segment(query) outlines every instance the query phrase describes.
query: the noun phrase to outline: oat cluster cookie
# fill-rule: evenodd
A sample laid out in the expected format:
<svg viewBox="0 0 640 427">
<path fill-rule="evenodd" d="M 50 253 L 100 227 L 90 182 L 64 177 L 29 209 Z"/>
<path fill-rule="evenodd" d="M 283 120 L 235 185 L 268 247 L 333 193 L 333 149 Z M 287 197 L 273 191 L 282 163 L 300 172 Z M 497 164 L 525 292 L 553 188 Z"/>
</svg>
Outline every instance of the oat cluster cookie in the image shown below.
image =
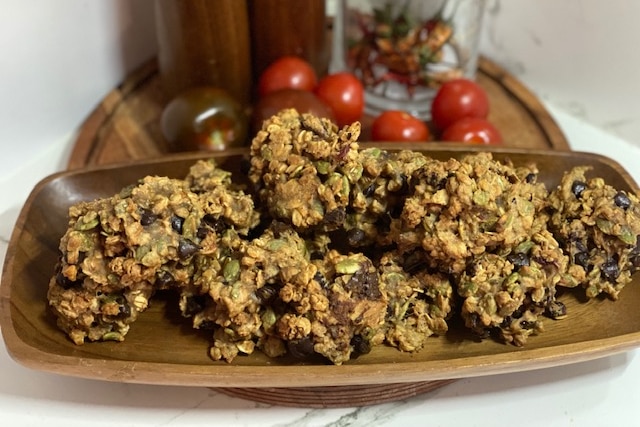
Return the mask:
<svg viewBox="0 0 640 427">
<path fill-rule="evenodd" d="M 565 174 L 558 188 L 551 193 L 549 204 L 552 213 L 549 226 L 562 245 L 570 260 L 570 267 L 577 282 L 585 288 L 588 297 L 594 297 L 603 293 L 616 300 L 622 288 L 631 281 L 631 275 L 640 268 L 640 202 L 635 194 L 623 191 L 618 191 L 598 177 L 587 179 L 588 167 L 578 167 Z"/>
<path fill-rule="evenodd" d="M 250 147 L 249 190 L 236 188 L 229 174 L 211 161 L 198 161 L 183 180 L 151 176 L 109 198 L 80 203 L 70 208 L 69 228 L 60 241 L 60 261 L 49 288 L 49 303 L 61 327 L 75 343 L 103 340 L 121 340 L 157 290 L 175 291 L 182 315 L 197 329 L 210 330 L 212 341 L 209 352 L 212 359 L 229 361 L 258 349 L 270 357 L 319 355 L 339 365 L 384 343 L 410 353 L 428 346 L 429 337 L 446 334 L 453 316 L 479 337 L 491 336 L 520 347 L 531 335 L 544 331 L 543 318 L 561 319 L 567 315 L 566 307 L 556 298 L 561 288 L 583 289 L 588 298 L 605 294 L 615 299 L 640 265 L 640 204 L 636 195 L 613 189 L 598 178 L 586 179 L 586 167 L 568 171 L 559 186 L 550 191 L 539 181 L 536 165 L 518 166 L 494 160 L 489 152 L 441 161 L 413 151 L 390 152 L 376 148 L 359 148 L 359 123 L 339 129 L 328 120 L 287 109 L 265 121 Z"/>
<path fill-rule="evenodd" d="M 48 300 L 57 318 L 59 327 L 65 331 L 75 343 L 80 344 L 87 340 L 123 340 L 131 324 L 148 305 L 149 300 L 156 290 L 173 288 L 185 291 L 192 285 L 196 267 L 202 258 L 212 259 L 206 262 L 219 262 L 222 255 L 218 244 L 230 229 L 237 234 L 246 233 L 258 223 L 259 215 L 250 196 L 234 189 L 228 172 L 221 171 L 210 162 L 202 161 L 193 166 L 185 180 L 149 176 L 113 197 L 78 203 L 70 208 L 68 228 L 59 245 L 61 256 L 48 290 Z"/>
</svg>

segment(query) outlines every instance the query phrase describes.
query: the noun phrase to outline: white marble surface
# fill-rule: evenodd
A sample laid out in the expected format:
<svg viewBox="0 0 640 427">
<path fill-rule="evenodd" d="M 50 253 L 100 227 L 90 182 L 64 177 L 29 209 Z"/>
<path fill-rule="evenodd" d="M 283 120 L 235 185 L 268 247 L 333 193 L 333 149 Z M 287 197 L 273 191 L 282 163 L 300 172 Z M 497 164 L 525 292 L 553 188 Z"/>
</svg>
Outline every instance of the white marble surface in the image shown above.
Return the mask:
<svg viewBox="0 0 640 427">
<path fill-rule="evenodd" d="M 487 0 L 481 51 L 523 81 L 541 97 L 574 116 L 640 146 L 640 110 L 637 103 L 640 98 L 640 55 L 636 43 L 640 38 L 640 26 L 636 24 L 640 12 L 640 2 L 633 0 L 534 0 Z"/>
<path fill-rule="evenodd" d="M 588 362 L 536 371 L 459 380 L 434 392 L 397 402 L 366 407 L 319 410 L 278 407 L 232 398 L 208 389 L 122 384 L 72 378 L 31 370 L 19 365 L 7 354 L 4 344 L 0 344 L 0 409 L 3 425 L 60 427 L 119 426 L 290 426 L 400 426 L 404 425 L 527 426 L 627 426 L 638 425 L 636 405 L 640 398 L 640 351 L 636 350 Z M 0 182 L 3 197 L 0 201 L 0 256 L 4 258 L 9 237 L 20 208 L 34 184 L 47 175 L 63 168 L 68 155 L 70 139 L 62 139 L 30 160 L 21 162 L 16 173 Z M 640 181 L 640 149 L 577 119 L 551 104 L 547 105 L 576 150 L 600 153 L 618 160 L 633 176 L 636 181 Z"/>
</svg>

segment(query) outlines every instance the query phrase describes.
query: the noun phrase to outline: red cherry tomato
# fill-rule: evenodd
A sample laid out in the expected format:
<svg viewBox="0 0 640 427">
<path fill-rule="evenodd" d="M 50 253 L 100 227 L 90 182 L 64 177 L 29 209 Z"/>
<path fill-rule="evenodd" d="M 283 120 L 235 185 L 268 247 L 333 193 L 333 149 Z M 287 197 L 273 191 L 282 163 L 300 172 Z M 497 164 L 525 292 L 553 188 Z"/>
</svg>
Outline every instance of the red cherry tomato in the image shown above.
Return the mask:
<svg viewBox="0 0 640 427">
<path fill-rule="evenodd" d="M 441 131 L 445 129 L 455 122 L 465 117 L 475 117 L 484 119 L 488 116 L 489 110 L 489 102 L 488 97 L 484 89 L 474 82 L 470 80 L 461 78 L 452 80 L 445 83 L 441 86 L 432 102 L 431 111 L 432 120 L 435 127 Z"/>
<path fill-rule="evenodd" d="M 338 126 L 345 126 L 361 119 L 364 109 L 364 89 L 362 84 L 353 74 L 346 72 L 341 72 L 328 75 L 320 80 L 315 90 L 316 95 L 331 108 L 336 119 Z"/>
<path fill-rule="evenodd" d="M 331 109 L 312 92 L 302 90 L 290 89 L 283 89 L 266 95 L 259 99 L 255 105 L 253 111 L 251 127 L 255 134 L 262 126 L 264 121 L 286 108 L 294 108 L 300 113 L 310 113 L 318 117 L 323 117 L 335 122 Z"/>
<path fill-rule="evenodd" d="M 309 91 L 313 91 L 317 83 L 317 77 L 315 71 L 309 63 L 303 59 L 295 56 L 284 56 L 271 63 L 264 71 L 259 78 L 258 91 L 260 96 L 283 89 L 296 89 Z"/>
<path fill-rule="evenodd" d="M 426 141 L 429 139 L 429 131 L 427 125 L 421 120 L 403 111 L 393 110 L 389 110 L 380 114 L 374 121 L 371 129 L 373 141 L 413 141 L 411 142 Z"/>
<path fill-rule="evenodd" d="M 442 136 L 442 140 L 447 141 L 476 143 L 483 144 L 502 144 L 502 138 L 500 132 L 488 121 L 482 118 L 470 117 L 466 117 L 454 123 L 444 130 Z"/>
</svg>

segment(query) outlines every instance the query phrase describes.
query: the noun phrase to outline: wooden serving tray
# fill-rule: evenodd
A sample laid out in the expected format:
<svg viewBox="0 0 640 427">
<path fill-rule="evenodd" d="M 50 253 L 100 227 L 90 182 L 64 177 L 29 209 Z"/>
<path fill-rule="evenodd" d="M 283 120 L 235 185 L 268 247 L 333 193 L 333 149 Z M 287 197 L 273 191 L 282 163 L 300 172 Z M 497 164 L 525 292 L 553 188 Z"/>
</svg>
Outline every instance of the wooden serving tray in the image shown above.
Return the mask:
<svg viewBox="0 0 640 427">
<path fill-rule="evenodd" d="M 159 126 L 159 117 L 167 100 L 162 91 L 156 60 L 151 60 L 142 66 L 104 98 L 82 125 L 71 153 L 68 168 L 74 169 L 92 165 L 102 165 L 160 156 L 170 151 L 162 137 Z M 569 145 L 562 131 L 535 95 L 510 74 L 489 59 L 480 57 L 477 80 L 489 95 L 491 112 L 489 118 L 501 131 L 506 147 L 560 150 L 569 150 Z M 365 119 L 362 140 L 368 140 L 366 123 Z"/>
<path fill-rule="evenodd" d="M 162 157 L 170 151 L 160 132 L 159 119 L 163 108 L 168 100 L 162 91 L 156 59 L 152 59 L 128 76 L 123 83 L 111 91 L 94 110 L 82 125 L 72 150 L 68 164 L 68 169 L 74 169 Z M 519 81 L 495 63 L 482 56 L 479 60 L 477 80 L 489 95 L 491 110 L 490 119 L 502 132 L 506 147 L 521 149 L 566 151 L 570 149 L 567 140 L 559 127 L 538 99 Z M 399 400 L 439 388 L 453 381 L 447 378 L 398 383 L 345 385 L 324 387 L 267 387 L 266 383 L 258 387 L 218 387 L 217 390 L 230 395 L 271 404 L 308 407 L 330 407 L 361 406 Z M 367 117 L 363 121 L 363 142 L 368 139 Z M 433 143 L 442 146 L 446 150 L 446 143 Z"/>
<path fill-rule="evenodd" d="M 99 342 L 76 346 L 60 331 L 46 305 L 47 285 L 58 257 L 59 240 L 66 228 L 68 206 L 79 201 L 111 196 L 124 187 L 147 175 L 183 177 L 196 159 L 212 156 L 238 180 L 242 175 L 242 156 L 246 156 L 247 149 L 222 153 L 191 153 L 167 155 L 156 159 L 58 173 L 44 179 L 32 191 L 18 218 L 8 246 L 0 290 L 0 327 L 8 351 L 16 361 L 38 370 L 73 376 L 119 382 L 214 387 L 221 392 L 270 404 L 311 407 L 360 406 L 403 399 L 441 387 L 454 379 L 543 368 L 589 360 L 629 350 L 640 345 L 640 274 L 623 290 L 618 301 L 599 298 L 586 301 L 579 292 L 564 291 L 559 299 L 566 304 L 568 317 L 560 321 L 544 320 L 545 332 L 530 338 L 524 347 L 516 347 L 488 339 L 479 342 L 463 325 L 453 322 L 447 335 L 430 338 L 426 347 L 417 353 L 404 353 L 389 346 L 376 346 L 370 353 L 337 367 L 317 360 L 300 361 L 285 357 L 272 359 L 259 352 L 237 358 L 231 363 L 211 361 L 207 351 L 210 337 L 194 330 L 180 315 L 172 297 L 159 295 L 133 325 L 124 342 Z M 579 165 L 592 166 L 592 173 L 618 189 L 637 193 L 637 185 L 625 170 L 613 160 L 594 154 L 564 151 L 498 148 L 493 151 L 496 159 L 511 160 L 515 165 L 538 164 L 540 171 L 539 178 L 549 189 L 557 185 L 564 171 Z M 378 145 L 384 149 L 410 149 L 423 151 L 435 159 L 446 160 L 484 147 L 388 143 Z"/>
</svg>

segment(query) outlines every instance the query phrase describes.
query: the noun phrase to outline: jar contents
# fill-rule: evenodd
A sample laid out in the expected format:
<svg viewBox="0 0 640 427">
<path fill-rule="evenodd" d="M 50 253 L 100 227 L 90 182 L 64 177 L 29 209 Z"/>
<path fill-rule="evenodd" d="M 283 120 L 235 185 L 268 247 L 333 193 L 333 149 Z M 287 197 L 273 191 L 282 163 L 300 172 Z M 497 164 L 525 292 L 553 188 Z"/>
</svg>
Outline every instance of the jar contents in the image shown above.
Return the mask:
<svg viewBox="0 0 640 427">
<path fill-rule="evenodd" d="M 444 82 L 459 77 L 474 78 L 477 65 L 478 45 L 484 0 L 407 0 L 400 2 L 388 0 L 344 0 L 342 12 L 344 29 L 343 47 L 336 52 L 344 52 L 346 68 L 358 76 L 366 88 L 365 99 L 365 112 L 374 115 L 389 109 L 403 110 L 423 119 L 429 119 L 430 103 L 440 85 Z"/>
</svg>

